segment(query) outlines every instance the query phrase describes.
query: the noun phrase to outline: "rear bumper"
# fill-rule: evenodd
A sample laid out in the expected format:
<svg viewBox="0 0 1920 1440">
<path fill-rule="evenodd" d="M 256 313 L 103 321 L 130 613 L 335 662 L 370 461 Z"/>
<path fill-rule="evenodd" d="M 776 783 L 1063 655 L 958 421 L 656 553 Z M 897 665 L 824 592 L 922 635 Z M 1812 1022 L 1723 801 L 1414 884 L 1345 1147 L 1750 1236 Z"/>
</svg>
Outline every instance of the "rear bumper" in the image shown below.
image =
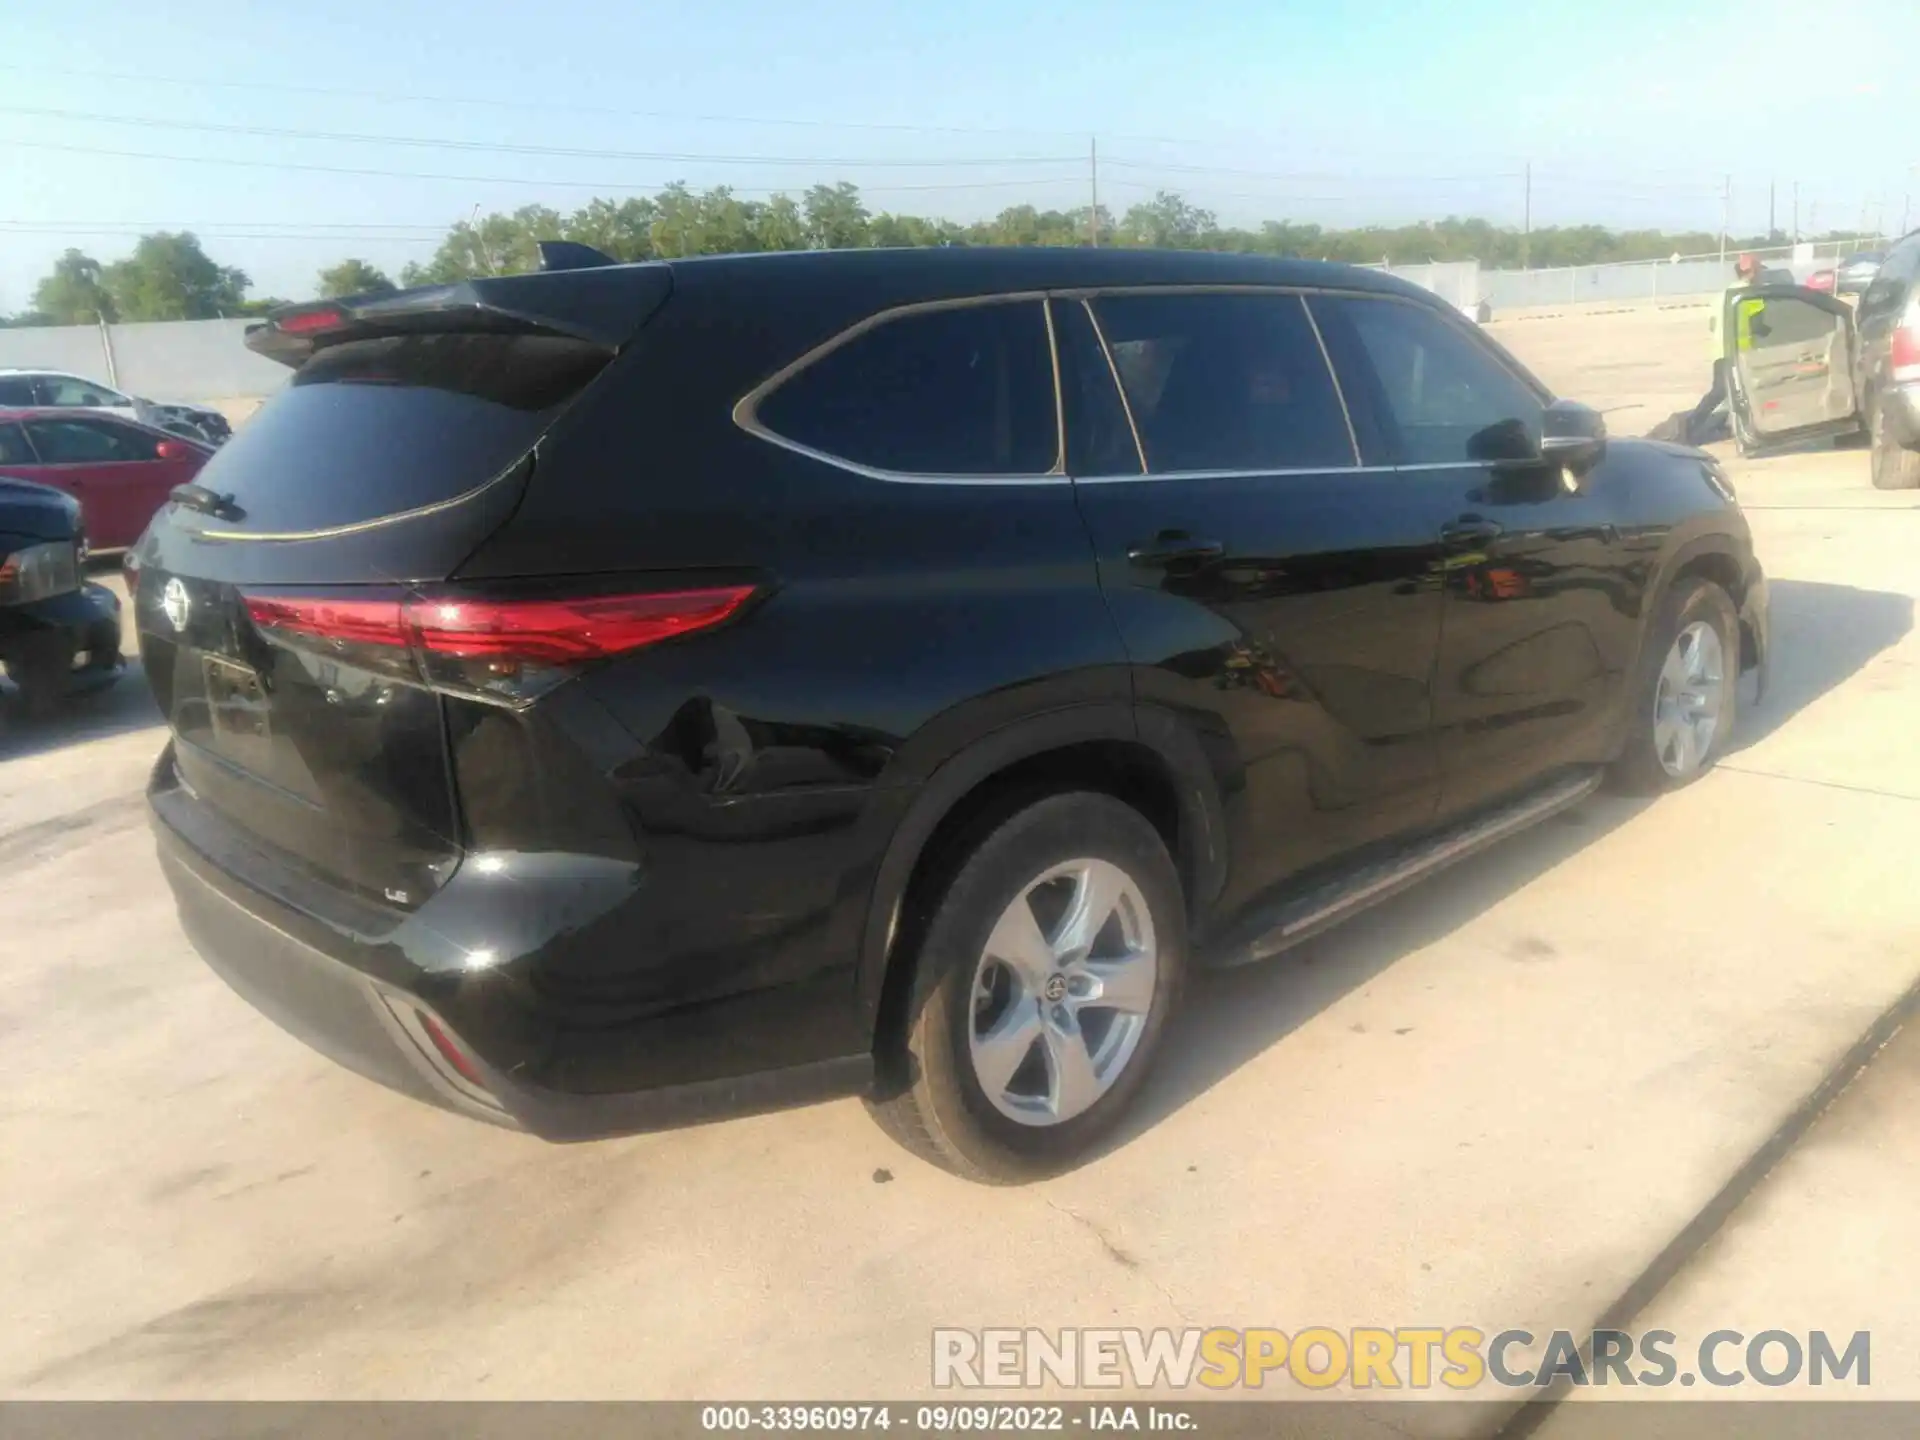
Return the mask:
<svg viewBox="0 0 1920 1440">
<path fill-rule="evenodd" d="M 246 883 L 231 866 L 204 853 L 169 822 L 171 750 L 161 756 L 148 797 L 159 862 L 176 900 L 183 931 L 207 964 L 243 999 L 297 1039 L 361 1076 L 427 1103 L 555 1141 L 581 1140 L 683 1125 L 858 1093 L 872 1084 L 872 1058 L 863 1053 L 718 1078 L 668 1076 L 640 1091 L 583 1094 L 536 1083 L 541 1053 L 556 1053 L 553 1018 L 517 976 L 510 956 L 481 974 L 463 975 L 411 958 L 404 933 L 377 935 L 320 919 Z M 658 1016 L 620 1033 L 625 1043 L 684 1052 L 687 1041 L 659 1047 L 658 1037 L 677 1026 L 724 1047 L 712 1013 L 695 1010 L 681 1016 Z"/>
</svg>

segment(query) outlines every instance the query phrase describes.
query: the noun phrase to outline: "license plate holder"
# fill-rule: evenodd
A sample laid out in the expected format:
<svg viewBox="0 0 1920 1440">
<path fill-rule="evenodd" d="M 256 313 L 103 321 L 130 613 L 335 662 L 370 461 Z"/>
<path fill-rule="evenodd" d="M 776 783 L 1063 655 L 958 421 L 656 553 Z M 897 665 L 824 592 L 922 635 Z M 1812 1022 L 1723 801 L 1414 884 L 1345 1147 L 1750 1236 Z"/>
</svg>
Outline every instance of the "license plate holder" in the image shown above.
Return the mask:
<svg viewBox="0 0 1920 1440">
<path fill-rule="evenodd" d="M 247 665 L 218 656 L 202 654 L 201 661 L 205 692 L 211 728 L 216 735 L 244 742 L 259 742 L 271 739 L 268 702 L 260 675 Z"/>
</svg>

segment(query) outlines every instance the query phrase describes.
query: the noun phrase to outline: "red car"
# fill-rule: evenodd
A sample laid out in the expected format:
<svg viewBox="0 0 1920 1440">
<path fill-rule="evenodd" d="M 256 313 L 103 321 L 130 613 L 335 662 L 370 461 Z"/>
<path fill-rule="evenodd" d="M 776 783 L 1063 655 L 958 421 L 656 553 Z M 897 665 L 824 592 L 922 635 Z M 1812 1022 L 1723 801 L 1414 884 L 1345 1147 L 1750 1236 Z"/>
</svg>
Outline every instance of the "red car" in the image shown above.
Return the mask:
<svg viewBox="0 0 1920 1440">
<path fill-rule="evenodd" d="M 0 409 L 0 475 L 33 481 L 64 491 L 80 502 L 89 546 L 97 551 L 131 547 L 175 487 L 191 481 L 213 452 L 190 441 L 127 419 L 66 409 Z"/>
</svg>

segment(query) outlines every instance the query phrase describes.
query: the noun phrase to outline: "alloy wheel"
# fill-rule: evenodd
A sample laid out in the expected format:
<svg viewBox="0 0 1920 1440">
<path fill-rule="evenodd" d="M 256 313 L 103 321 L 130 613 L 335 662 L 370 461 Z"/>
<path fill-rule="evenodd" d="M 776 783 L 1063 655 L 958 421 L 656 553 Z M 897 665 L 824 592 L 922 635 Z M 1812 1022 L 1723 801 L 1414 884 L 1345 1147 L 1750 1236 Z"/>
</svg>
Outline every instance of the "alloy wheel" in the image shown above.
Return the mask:
<svg viewBox="0 0 1920 1440">
<path fill-rule="evenodd" d="M 1001 1114 L 1022 1125 L 1057 1126 L 1086 1112 L 1112 1087 L 1132 1059 L 1146 1026 L 1158 979 L 1157 947 L 1151 915 L 1140 887 L 1117 864 L 1084 857 L 1056 865 L 1024 886 L 998 919 L 977 962 L 970 991 L 969 1052 L 974 1074 L 987 1098 Z"/>
<path fill-rule="evenodd" d="M 1657 756 L 1667 774 L 1677 779 L 1691 775 L 1704 764 L 1719 733 L 1724 701 L 1725 655 L 1721 638 L 1714 625 L 1697 620 L 1683 628 L 1676 637 L 1659 674 L 1654 701 L 1653 739 Z"/>
</svg>

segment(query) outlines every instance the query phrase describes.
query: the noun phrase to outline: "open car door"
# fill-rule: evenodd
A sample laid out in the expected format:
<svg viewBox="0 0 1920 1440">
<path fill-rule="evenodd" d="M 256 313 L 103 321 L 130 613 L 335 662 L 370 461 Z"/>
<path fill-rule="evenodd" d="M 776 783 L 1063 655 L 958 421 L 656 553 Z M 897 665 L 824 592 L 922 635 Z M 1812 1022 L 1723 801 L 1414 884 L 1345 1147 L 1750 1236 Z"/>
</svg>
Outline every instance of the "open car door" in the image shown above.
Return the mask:
<svg viewBox="0 0 1920 1440">
<path fill-rule="evenodd" d="M 1857 432 L 1863 425 L 1851 306 L 1835 296 L 1793 285 L 1767 284 L 1727 292 L 1721 323 L 1730 375 L 1729 409 L 1742 454 L 1795 441 Z"/>
</svg>

